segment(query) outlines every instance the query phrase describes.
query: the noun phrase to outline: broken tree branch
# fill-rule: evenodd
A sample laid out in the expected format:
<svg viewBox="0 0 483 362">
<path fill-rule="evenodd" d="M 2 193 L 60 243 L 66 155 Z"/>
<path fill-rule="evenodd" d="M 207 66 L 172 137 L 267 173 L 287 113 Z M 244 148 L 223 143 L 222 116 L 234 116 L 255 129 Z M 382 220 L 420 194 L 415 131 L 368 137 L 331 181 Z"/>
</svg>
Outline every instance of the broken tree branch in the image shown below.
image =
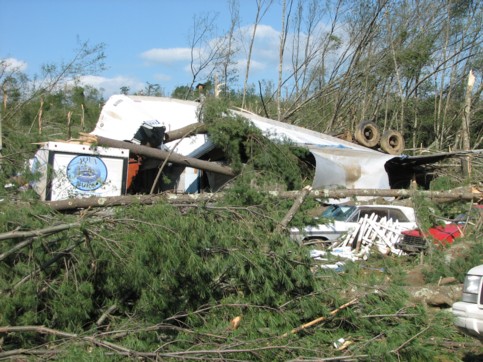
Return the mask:
<svg viewBox="0 0 483 362">
<path fill-rule="evenodd" d="M 278 350 L 282 348 L 287 348 L 287 346 L 265 346 L 248 349 L 224 349 L 202 350 L 191 350 L 163 353 L 158 351 L 152 352 L 143 352 L 130 349 L 117 344 L 102 340 L 94 336 L 84 336 L 52 329 L 44 326 L 12 326 L 0 327 L 0 333 L 19 333 L 30 332 L 42 334 L 53 335 L 64 338 L 81 340 L 109 350 L 119 355 L 125 355 L 131 358 L 136 357 L 140 358 L 144 357 L 157 359 L 162 357 L 181 358 L 202 359 L 202 355 L 208 355 L 213 354 L 218 355 L 253 352 L 268 350 Z M 16 355 L 23 354 L 28 354 L 29 350 L 18 349 L 14 351 Z"/>
<path fill-rule="evenodd" d="M 5 252 L 1 254 L 0 255 L 0 261 L 2 261 L 10 255 L 14 254 L 17 251 L 33 243 L 33 241 L 37 238 L 28 238 L 28 239 L 15 245 L 14 247 Z"/>
<path fill-rule="evenodd" d="M 73 222 L 75 223 L 62 224 L 41 229 L 36 230 L 24 231 L 14 231 L 0 234 L 0 240 L 15 239 L 22 239 L 31 237 L 35 237 L 44 236 L 59 232 L 80 226 L 82 224 L 79 222 Z M 16 245 L 17 250 L 18 249 L 24 246 L 28 245 L 28 244 L 20 246 L 21 243 Z"/>
<path fill-rule="evenodd" d="M 98 346 L 106 348 L 114 351 L 118 353 L 128 352 L 132 352 L 132 351 L 122 346 L 106 341 L 102 341 L 95 337 L 91 336 L 80 336 L 80 335 L 52 329 L 44 326 L 7 326 L 5 327 L 0 327 L 0 333 L 28 332 L 32 332 L 41 334 L 45 334 L 58 336 L 64 338 L 79 339 L 90 342 Z"/>
<path fill-rule="evenodd" d="M 404 347 L 419 336 L 428 330 L 431 326 L 428 326 L 413 336 L 398 347 L 397 348 L 392 350 L 391 353 L 396 353 L 396 354 Z"/>
<path fill-rule="evenodd" d="M 193 127 L 194 126 L 194 130 L 202 126 L 196 125 L 190 125 L 179 130 L 176 131 L 178 131 L 187 129 L 184 134 L 180 133 L 175 134 L 177 135 L 172 135 L 170 136 L 174 139 L 178 139 L 178 142 L 173 146 L 172 147 L 167 158 L 164 160 L 162 164 L 159 168 L 156 176 L 151 188 L 150 193 L 151 194 L 153 194 L 158 184 L 158 182 L 164 168 L 168 162 L 170 157 L 176 148 L 183 139 L 187 136 L 193 133 Z M 169 139 L 169 136 L 165 134 L 165 140 L 167 136 Z"/>
<path fill-rule="evenodd" d="M 171 142 L 175 140 L 179 139 L 196 134 L 205 133 L 207 133 L 207 129 L 206 124 L 192 124 L 182 128 L 165 133 L 164 140 L 165 144 L 167 142 Z"/>
<path fill-rule="evenodd" d="M 116 304 L 113 304 L 104 312 L 96 322 L 97 327 L 98 326 L 102 325 L 105 319 L 113 312 L 118 308 Z"/>
<path fill-rule="evenodd" d="M 328 319 L 329 318 L 324 316 L 316 319 L 310 322 L 304 324 L 298 327 L 293 329 L 289 332 L 286 333 L 281 336 L 282 338 L 287 336 L 290 334 L 295 334 L 305 329 L 314 325 L 322 322 Z M 356 298 L 346 303 L 339 307 L 329 313 L 329 316 L 332 316 L 336 314 L 342 310 L 348 307 L 357 303 L 360 299 Z"/>
<path fill-rule="evenodd" d="M 310 192 L 311 192 L 312 188 L 311 186 L 306 186 L 299 192 L 291 208 L 280 223 L 277 226 L 276 231 L 279 232 L 283 229 L 285 229 L 294 216 L 297 212 Z"/>
</svg>

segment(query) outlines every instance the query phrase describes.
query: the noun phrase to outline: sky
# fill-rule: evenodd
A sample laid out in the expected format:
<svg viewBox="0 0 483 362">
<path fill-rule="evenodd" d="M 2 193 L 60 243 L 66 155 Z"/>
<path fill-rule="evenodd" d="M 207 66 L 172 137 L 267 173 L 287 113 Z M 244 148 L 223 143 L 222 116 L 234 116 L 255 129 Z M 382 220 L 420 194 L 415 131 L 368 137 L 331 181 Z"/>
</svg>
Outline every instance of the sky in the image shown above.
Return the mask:
<svg viewBox="0 0 483 362">
<path fill-rule="evenodd" d="M 131 93 L 145 88 L 147 83 L 160 85 L 168 97 L 176 86 L 190 85 L 192 77 L 189 68 L 190 36 L 193 32 L 193 17 L 214 17 L 218 35 L 227 32 L 230 22 L 228 0 L 0 0 L 0 58 L 16 65 L 29 76 L 39 75 L 43 64 L 59 64 L 70 61 L 74 56 L 81 42 L 86 42 L 90 45 L 105 44 L 105 62 L 107 70 L 83 79 L 87 83 L 103 90 L 105 97 L 117 93 L 123 85 L 129 87 Z M 257 29 L 257 36 L 253 52 L 249 82 L 256 83 L 260 80 L 276 79 L 278 64 L 278 52 L 281 23 L 281 0 L 274 0 L 273 5 L 263 18 Z M 256 14 L 256 0 L 239 0 L 240 32 L 245 32 L 248 40 Z M 247 57 L 241 46 L 237 59 L 240 81 L 243 81 Z M 198 79 L 201 83 L 207 79 Z"/>
</svg>

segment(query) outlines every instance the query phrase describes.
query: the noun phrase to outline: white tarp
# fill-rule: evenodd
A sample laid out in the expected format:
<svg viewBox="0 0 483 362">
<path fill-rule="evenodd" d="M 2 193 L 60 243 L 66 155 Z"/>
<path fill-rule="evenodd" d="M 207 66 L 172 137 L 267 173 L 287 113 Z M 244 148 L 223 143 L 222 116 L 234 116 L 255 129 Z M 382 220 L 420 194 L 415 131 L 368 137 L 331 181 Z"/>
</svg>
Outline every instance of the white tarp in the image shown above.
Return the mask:
<svg viewBox="0 0 483 362">
<path fill-rule="evenodd" d="M 316 161 L 316 168 L 315 177 L 312 185 L 314 189 L 330 187 L 363 188 L 390 188 L 388 176 L 384 166 L 387 161 L 395 157 L 334 137 L 300 127 L 269 119 L 248 112 L 233 110 L 234 113 L 242 116 L 249 120 L 269 138 L 280 140 L 289 140 L 298 145 L 307 147 L 314 156 Z M 198 122 L 198 118 L 200 103 L 161 97 L 152 97 L 116 95 L 111 97 L 103 108 L 98 122 L 92 134 L 114 139 L 130 141 L 140 126 L 144 123 L 166 126 L 166 133 Z M 170 149 L 175 147 L 174 152 L 187 156 L 195 155 L 199 158 L 201 150 L 207 150 L 211 144 L 207 135 L 198 135 L 184 139 L 180 142 L 174 141 L 161 146 Z"/>
</svg>

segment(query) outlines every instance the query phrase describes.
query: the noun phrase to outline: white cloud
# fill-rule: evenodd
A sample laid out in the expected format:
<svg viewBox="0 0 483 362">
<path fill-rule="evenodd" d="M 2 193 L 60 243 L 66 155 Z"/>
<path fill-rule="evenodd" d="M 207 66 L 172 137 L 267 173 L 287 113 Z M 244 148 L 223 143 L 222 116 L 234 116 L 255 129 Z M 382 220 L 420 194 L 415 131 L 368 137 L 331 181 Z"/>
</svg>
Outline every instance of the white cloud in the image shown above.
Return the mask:
<svg viewBox="0 0 483 362">
<path fill-rule="evenodd" d="M 275 42 L 277 45 L 279 40 L 280 34 L 280 32 L 276 30 L 272 27 L 267 25 L 261 24 L 257 25 L 256 39 L 262 39 Z"/>
<path fill-rule="evenodd" d="M 161 82 L 168 82 L 174 79 L 173 78 L 171 75 L 159 73 L 157 73 L 154 75 L 154 79 Z"/>
<path fill-rule="evenodd" d="M 191 48 L 155 48 L 144 52 L 141 54 L 141 58 L 150 62 L 166 64 L 170 64 L 181 61 L 186 61 L 191 59 Z"/>
<path fill-rule="evenodd" d="M 267 63 L 267 65 L 278 59 L 280 33 L 270 26 L 259 24 L 257 27 L 252 52 L 252 58 L 262 60 Z M 248 50 L 250 41 L 253 34 L 253 25 L 242 27 L 239 34 L 239 41 L 238 48 L 246 50 L 246 57 L 248 54 Z"/>
<path fill-rule="evenodd" d="M 141 90 L 145 87 L 145 84 L 134 79 L 126 77 L 120 76 L 112 78 L 109 78 L 97 76 L 85 76 L 80 79 L 81 84 L 93 86 L 98 89 L 104 89 L 103 96 L 108 97 L 114 94 L 119 94 L 121 87 L 125 86 L 129 87 L 131 93 Z"/>
<path fill-rule="evenodd" d="M 160 73 L 153 75 L 152 79 L 163 83 L 172 83 L 181 84 L 191 79 L 191 55 L 193 54 L 193 63 L 196 67 L 200 58 L 206 57 L 209 50 L 204 48 L 177 47 L 179 48 L 152 48 L 140 54 L 141 58 L 146 61 L 146 65 L 157 67 L 160 64 L 167 67 Z M 280 37 L 281 33 L 271 26 L 260 23 L 257 27 L 250 62 L 249 82 L 255 82 L 259 80 L 274 80 L 278 79 Z M 250 41 L 253 34 L 253 24 L 240 28 L 233 38 L 232 49 L 237 49 L 237 53 L 233 55 L 234 65 L 238 72 L 240 79 L 244 78 Z M 304 52 L 308 39 L 306 34 L 302 31 L 296 39 L 296 34 L 289 32 L 285 46 L 283 68 L 283 77 L 289 77 L 293 70 L 293 57 L 298 55 L 299 63 L 306 60 Z M 309 54 L 310 61 L 309 66 L 313 66 L 321 59 L 314 53 L 322 49 L 321 44 L 312 43 L 324 38 L 330 28 L 320 23 L 311 35 L 309 47 L 312 54 Z M 342 47 L 325 54 L 326 65 L 337 59 Z M 223 40 L 222 38 L 212 38 L 209 43 L 213 47 Z M 298 46 L 299 54 L 294 54 L 294 48 L 295 42 Z M 207 74 L 198 74 L 198 79 L 202 79 Z"/>
<path fill-rule="evenodd" d="M 263 71 L 267 69 L 267 63 L 258 61 L 253 59 L 251 59 L 250 64 L 250 72 L 254 72 Z M 245 73 L 247 64 L 247 59 L 238 59 L 236 63 L 236 67 L 241 75 Z"/>
<path fill-rule="evenodd" d="M 0 61 L 4 62 L 6 71 L 10 72 L 21 71 L 19 72 L 24 72 L 27 68 L 28 67 L 27 63 L 21 60 L 19 60 L 15 58 L 6 58 Z"/>
</svg>

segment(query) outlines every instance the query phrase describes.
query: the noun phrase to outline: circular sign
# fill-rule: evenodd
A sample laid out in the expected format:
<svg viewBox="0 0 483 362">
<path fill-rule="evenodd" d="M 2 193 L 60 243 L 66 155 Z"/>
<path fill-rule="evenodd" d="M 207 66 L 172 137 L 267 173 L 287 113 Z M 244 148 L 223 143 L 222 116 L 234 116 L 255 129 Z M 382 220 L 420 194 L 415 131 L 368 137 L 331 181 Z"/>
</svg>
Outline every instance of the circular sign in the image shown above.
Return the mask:
<svg viewBox="0 0 483 362">
<path fill-rule="evenodd" d="M 83 155 L 81 156 L 77 156 L 70 161 L 67 167 L 67 176 L 71 184 L 76 188 L 83 191 L 92 191 L 97 189 L 103 185 L 107 178 L 107 168 L 104 162 L 100 159 L 101 158 Z"/>
</svg>

